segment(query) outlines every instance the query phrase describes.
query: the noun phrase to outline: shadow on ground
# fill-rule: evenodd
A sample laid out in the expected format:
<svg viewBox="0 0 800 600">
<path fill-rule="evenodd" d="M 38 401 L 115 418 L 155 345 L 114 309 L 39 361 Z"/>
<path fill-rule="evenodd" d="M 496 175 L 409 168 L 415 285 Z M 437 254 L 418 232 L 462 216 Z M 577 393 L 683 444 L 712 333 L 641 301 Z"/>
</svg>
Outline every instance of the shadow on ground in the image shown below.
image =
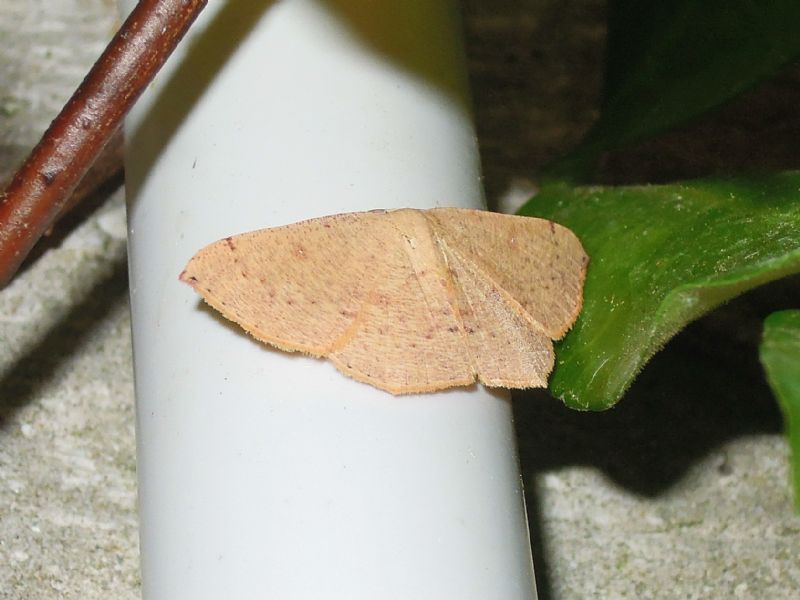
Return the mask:
<svg viewBox="0 0 800 600">
<path fill-rule="evenodd" d="M 128 293 L 127 260 L 120 260 L 114 264 L 107 276 L 98 279 L 92 288 L 80 302 L 76 303 L 62 319 L 28 351 L 17 358 L 0 379 L 0 433 L 15 412 L 37 398 L 42 387 L 57 374 L 60 366 L 74 356 L 82 344 Z"/>
<path fill-rule="evenodd" d="M 783 429 L 781 413 L 764 378 L 757 352 L 763 320 L 771 312 L 800 304 L 800 277 L 795 276 L 762 287 L 725 305 L 682 331 L 649 363 L 617 406 L 605 412 L 578 412 L 567 408 L 542 391 L 515 396 L 514 406 L 524 478 L 528 485 L 526 493 L 540 599 L 550 599 L 547 579 L 547 540 L 543 538 L 542 510 L 532 483 L 538 475 L 566 467 L 582 466 L 596 469 L 629 493 L 653 499 L 669 490 L 697 463 L 723 445 L 743 436 L 759 434 L 780 435 Z M 721 473 L 729 473 L 731 467 L 723 461 L 717 467 Z"/>
</svg>

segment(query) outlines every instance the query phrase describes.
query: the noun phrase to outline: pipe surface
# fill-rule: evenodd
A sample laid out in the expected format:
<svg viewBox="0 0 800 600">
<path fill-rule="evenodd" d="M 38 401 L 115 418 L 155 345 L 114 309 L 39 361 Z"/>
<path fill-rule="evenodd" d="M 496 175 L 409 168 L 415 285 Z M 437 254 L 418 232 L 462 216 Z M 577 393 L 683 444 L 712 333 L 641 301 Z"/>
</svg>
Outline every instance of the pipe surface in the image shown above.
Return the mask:
<svg viewBox="0 0 800 600">
<path fill-rule="evenodd" d="M 244 598 L 316 599 L 529 600 L 536 596 L 509 396 L 479 387 L 397 398 L 343 376 L 328 362 L 265 348 L 206 308 L 178 276 L 193 252 L 227 235 L 333 213 L 381 208 L 483 205 L 478 150 L 469 105 L 457 7 L 446 0 L 386 0 L 376 5 L 351 0 L 211 3 L 126 121 L 130 270 L 136 385 L 142 567 L 145 600 Z"/>
</svg>

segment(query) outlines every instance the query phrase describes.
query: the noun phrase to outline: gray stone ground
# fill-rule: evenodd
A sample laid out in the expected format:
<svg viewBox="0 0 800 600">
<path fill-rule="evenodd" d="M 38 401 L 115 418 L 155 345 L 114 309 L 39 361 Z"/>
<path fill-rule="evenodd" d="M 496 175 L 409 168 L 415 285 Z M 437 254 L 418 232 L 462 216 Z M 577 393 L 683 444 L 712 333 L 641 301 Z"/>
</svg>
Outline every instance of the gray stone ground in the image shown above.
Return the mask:
<svg viewBox="0 0 800 600">
<path fill-rule="evenodd" d="M 755 317 L 774 298 L 792 294 L 780 285 L 762 296 L 734 305 L 685 332 L 654 361 L 619 408 L 604 414 L 574 414 L 541 394 L 518 398 L 516 406 L 540 592 L 543 599 L 622 598 L 795 598 L 800 588 L 800 519 L 793 513 L 788 486 L 788 449 L 780 434 L 780 421 L 746 339 L 731 344 L 726 325 L 739 311 Z M 124 207 L 120 190 L 106 190 L 94 204 L 56 230 L 46 247 L 0 295 L 0 599 L 138 598 L 133 396 L 125 256 Z M 494 202 L 520 194 L 536 166 L 576 140 L 595 114 L 602 56 L 604 4 L 598 0 L 569 3 L 471 0 L 465 3 L 468 51 L 489 196 Z M 0 4 L 0 178 L 13 170 L 97 55 L 116 24 L 112 0 L 3 0 Z M 797 77 L 787 77 L 769 97 L 796 107 Z M 685 155 L 680 140 L 672 139 L 659 149 L 641 148 L 652 156 Z M 714 148 L 696 150 L 694 163 L 719 165 Z M 719 365 L 699 371 L 694 355 L 718 353 Z M 676 159 L 671 163 L 675 172 L 692 173 Z M 758 124 L 742 124 L 728 113 L 738 131 Z"/>
</svg>

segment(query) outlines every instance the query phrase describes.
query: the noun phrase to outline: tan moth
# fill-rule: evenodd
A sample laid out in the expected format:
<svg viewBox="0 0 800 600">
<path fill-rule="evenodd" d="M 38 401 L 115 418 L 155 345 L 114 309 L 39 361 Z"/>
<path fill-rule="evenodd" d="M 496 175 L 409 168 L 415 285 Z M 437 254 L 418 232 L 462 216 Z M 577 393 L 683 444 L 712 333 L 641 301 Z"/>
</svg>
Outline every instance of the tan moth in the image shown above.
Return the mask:
<svg viewBox="0 0 800 600">
<path fill-rule="evenodd" d="M 481 382 L 494 387 L 521 388 L 545 387 L 554 362 L 552 340 L 561 339 L 574 322 L 582 306 L 582 290 L 588 258 L 574 233 L 548 220 L 467 209 L 443 208 L 427 210 L 408 209 L 339 214 L 233 236 L 206 246 L 191 259 L 179 278 L 193 287 L 207 303 L 261 341 L 283 350 L 327 357 L 344 374 L 395 394 L 418 393 Z"/>
</svg>

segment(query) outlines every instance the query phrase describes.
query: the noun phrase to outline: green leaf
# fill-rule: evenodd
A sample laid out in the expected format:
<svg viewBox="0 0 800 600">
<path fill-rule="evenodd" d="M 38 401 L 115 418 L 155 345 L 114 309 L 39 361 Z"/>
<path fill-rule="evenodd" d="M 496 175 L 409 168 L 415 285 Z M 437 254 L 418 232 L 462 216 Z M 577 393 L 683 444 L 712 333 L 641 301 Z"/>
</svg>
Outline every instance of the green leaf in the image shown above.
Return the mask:
<svg viewBox="0 0 800 600">
<path fill-rule="evenodd" d="M 550 380 L 551 392 L 573 408 L 599 410 L 615 404 L 644 364 L 682 327 L 719 304 L 751 288 L 800 271 L 800 171 L 776 175 L 725 180 L 711 179 L 669 185 L 608 188 L 598 187 L 570 188 L 562 185 L 546 187 L 520 210 L 521 214 L 545 217 L 567 226 L 578 235 L 591 258 L 584 291 L 584 308 L 576 323 L 558 347 L 556 366 Z"/>
<path fill-rule="evenodd" d="M 760 351 L 760 357 L 772 389 L 780 404 L 784 417 L 786 431 L 789 439 L 792 456 L 795 505 L 800 512 L 800 310 L 788 310 L 774 313 L 766 319 Z"/>
<path fill-rule="evenodd" d="M 771 2 L 756 2 L 752 0 L 729 0 L 725 2 L 698 2 L 694 0 L 669 0 L 654 2 L 635 0 L 614 0 L 610 4 L 604 96 L 599 119 L 584 141 L 572 154 L 553 165 L 549 170 L 550 175 L 584 178 L 590 174 L 595 161 L 601 153 L 667 130 L 717 106 L 776 73 L 777 69 L 800 57 L 800 3 L 796 0 L 778 0 Z"/>
</svg>

